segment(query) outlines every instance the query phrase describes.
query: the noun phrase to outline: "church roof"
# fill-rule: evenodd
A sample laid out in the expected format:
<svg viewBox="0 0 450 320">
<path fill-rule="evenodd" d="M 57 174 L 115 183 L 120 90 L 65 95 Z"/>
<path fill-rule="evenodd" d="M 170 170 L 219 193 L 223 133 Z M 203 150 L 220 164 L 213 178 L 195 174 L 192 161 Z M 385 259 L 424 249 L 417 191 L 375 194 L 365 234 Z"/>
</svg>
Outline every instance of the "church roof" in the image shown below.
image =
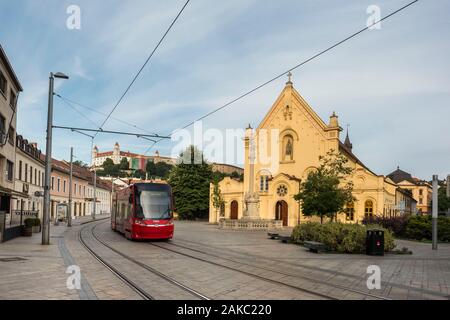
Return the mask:
<svg viewBox="0 0 450 320">
<path fill-rule="evenodd" d="M 398 167 L 397 166 L 397 170 L 396 170 L 386 176 L 388 177 L 396 183 L 398 183 L 405 180 L 408 181 L 409 181 L 415 184 L 416 182 L 413 178 L 411 174 L 402 170 Z"/>
</svg>

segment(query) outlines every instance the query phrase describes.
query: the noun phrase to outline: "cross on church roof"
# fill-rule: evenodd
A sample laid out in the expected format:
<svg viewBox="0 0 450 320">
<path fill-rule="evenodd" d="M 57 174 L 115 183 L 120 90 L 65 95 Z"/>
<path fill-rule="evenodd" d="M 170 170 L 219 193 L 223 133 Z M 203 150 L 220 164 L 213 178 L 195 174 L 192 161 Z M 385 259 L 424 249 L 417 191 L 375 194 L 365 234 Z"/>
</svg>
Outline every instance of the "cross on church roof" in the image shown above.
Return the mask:
<svg viewBox="0 0 450 320">
<path fill-rule="evenodd" d="M 288 80 L 287 84 L 292 84 L 291 77 L 292 77 L 292 73 L 290 72 L 286 75 L 288 76 Z"/>
</svg>

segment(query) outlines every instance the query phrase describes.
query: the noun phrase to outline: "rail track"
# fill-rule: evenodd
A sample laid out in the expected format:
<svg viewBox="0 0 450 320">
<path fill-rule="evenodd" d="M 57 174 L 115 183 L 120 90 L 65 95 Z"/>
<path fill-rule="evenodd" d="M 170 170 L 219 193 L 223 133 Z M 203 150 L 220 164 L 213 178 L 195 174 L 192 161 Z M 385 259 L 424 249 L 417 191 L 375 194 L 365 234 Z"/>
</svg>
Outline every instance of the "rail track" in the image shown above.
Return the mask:
<svg viewBox="0 0 450 320">
<path fill-rule="evenodd" d="M 150 243 L 150 245 L 184 256 L 234 271 L 265 281 L 288 287 L 321 297 L 322 298 L 334 300 L 339 300 L 339 298 L 328 294 L 322 293 L 284 282 L 261 276 L 257 274 L 243 270 L 220 263 L 196 256 L 192 254 L 169 248 L 166 247 L 169 246 L 202 254 L 203 255 L 239 264 L 266 271 L 273 272 L 287 276 L 305 280 L 316 283 L 336 289 L 344 290 L 364 297 L 368 297 L 379 300 L 393 300 L 389 298 L 340 285 L 334 284 L 321 280 L 305 276 L 280 271 L 240 261 L 232 258 L 226 257 L 183 245 L 170 242 L 166 245 L 161 245 L 153 243 Z"/>
<path fill-rule="evenodd" d="M 155 296 L 148 292 L 105 259 L 98 254 L 87 242 L 82 233 L 87 229 L 90 228 L 89 234 L 91 235 L 93 239 L 116 254 L 128 261 L 157 276 L 169 283 L 188 293 L 194 297 L 203 300 L 210 300 L 208 297 L 185 285 L 184 285 L 173 278 L 153 268 L 152 267 L 137 260 L 111 246 L 101 239 L 95 233 L 96 227 L 104 222 L 95 224 L 92 228 L 92 225 L 88 225 L 80 229 L 78 235 L 79 241 L 92 256 L 108 269 L 116 276 L 140 296 L 146 300 L 155 300 Z"/>
</svg>

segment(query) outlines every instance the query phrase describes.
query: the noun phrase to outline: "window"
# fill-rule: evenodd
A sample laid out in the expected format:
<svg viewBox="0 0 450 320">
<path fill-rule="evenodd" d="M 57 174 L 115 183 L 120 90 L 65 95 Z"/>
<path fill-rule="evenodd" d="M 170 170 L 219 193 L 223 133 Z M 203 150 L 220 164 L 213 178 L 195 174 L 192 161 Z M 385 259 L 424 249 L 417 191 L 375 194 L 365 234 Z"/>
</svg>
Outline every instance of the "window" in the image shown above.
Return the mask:
<svg viewBox="0 0 450 320">
<path fill-rule="evenodd" d="M 0 91 L 6 98 L 7 82 L 6 77 L 4 75 L 0 70 Z"/>
<path fill-rule="evenodd" d="M 25 163 L 25 169 L 24 182 L 27 182 L 28 180 L 28 165 L 29 164 Z"/>
<path fill-rule="evenodd" d="M 346 207 L 346 220 L 349 221 L 353 221 L 354 219 L 354 203 L 352 202 L 350 203 L 348 203 Z"/>
<path fill-rule="evenodd" d="M 83 186 L 83 196 L 86 196 L 86 188 L 87 187 Z"/>
<path fill-rule="evenodd" d="M 60 189 L 60 178 L 58 178 L 57 183 L 57 190 L 59 193 Z"/>
<path fill-rule="evenodd" d="M 268 187 L 269 181 L 268 176 L 260 176 L 260 191 L 263 192 L 268 192 Z"/>
<path fill-rule="evenodd" d="M 419 204 L 423 204 L 423 198 L 419 198 Z"/>
<path fill-rule="evenodd" d="M 30 166 L 30 183 L 32 183 L 33 179 L 33 168 L 34 167 Z"/>
<path fill-rule="evenodd" d="M 75 182 L 74 187 L 74 193 L 76 196 L 77 190 L 77 186 Z"/>
<path fill-rule="evenodd" d="M 277 188 L 277 192 L 278 196 L 283 197 L 287 195 L 288 191 L 287 187 L 285 185 L 281 185 Z"/>
<path fill-rule="evenodd" d="M 15 110 L 17 102 L 17 96 L 15 92 L 11 89 L 10 92 L 10 106 Z"/>
<path fill-rule="evenodd" d="M 41 172 L 39 169 L 38 176 L 38 184 L 40 187 L 41 183 Z"/>
<path fill-rule="evenodd" d="M 7 161 L 7 180 L 9 181 L 13 181 L 13 168 L 14 170 L 13 162 L 12 162 L 8 160 Z"/>
<path fill-rule="evenodd" d="M 419 195 L 422 196 L 423 194 L 423 189 L 419 189 Z"/>
<path fill-rule="evenodd" d="M 44 186 L 44 179 L 45 181 L 44 177 L 44 173 L 42 173 L 41 186 Z"/>
<path fill-rule="evenodd" d="M 371 200 L 367 200 L 365 203 L 365 216 L 366 218 L 371 217 L 373 217 L 373 202 Z"/>
<path fill-rule="evenodd" d="M 54 177 L 51 177 L 51 189 L 54 190 Z"/>
<path fill-rule="evenodd" d="M 18 178 L 20 180 L 22 180 L 22 162 L 20 159 L 19 163 L 19 167 Z"/>
<path fill-rule="evenodd" d="M 63 191 L 65 194 L 66 190 L 66 180 L 64 180 L 63 183 Z"/>
<path fill-rule="evenodd" d="M 37 185 L 37 169 L 35 169 L 34 174 L 34 184 Z"/>
<path fill-rule="evenodd" d="M 6 129 L 5 124 L 5 119 L 4 117 L 0 115 L 0 139 L 1 143 L 3 143 L 5 138 Z"/>
<path fill-rule="evenodd" d="M 15 129 L 11 126 L 10 125 L 8 132 L 8 142 L 13 145 L 14 145 L 15 137 Z"/>
</svg>

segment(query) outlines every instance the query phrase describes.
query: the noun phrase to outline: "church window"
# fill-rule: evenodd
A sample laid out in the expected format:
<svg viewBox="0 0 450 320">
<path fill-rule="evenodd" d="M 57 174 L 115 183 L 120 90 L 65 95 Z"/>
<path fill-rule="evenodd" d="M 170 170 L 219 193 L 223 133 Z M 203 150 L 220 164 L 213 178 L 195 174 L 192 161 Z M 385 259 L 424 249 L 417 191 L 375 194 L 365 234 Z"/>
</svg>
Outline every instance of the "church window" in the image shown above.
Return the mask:
<svg viewBox="0 0 450 320">
<path fill-rule="evenodd" d="M 354 203 L 352 202 L 350 203 L 348 203 L 346 207 L 346 220 L 349 221 L 353 221 L 354 219 Z"/>
<path fill-rule="evenodd" d="M 373 202 L 371 200 L 367 200 L 365 203 L 365 216 L 366 218 L 373 217 Z"/>
<path fill-rule="evenodd" d="M 285 185 L 281 185 L 277 188 L 277 192 L 278 196 L 283 197 L 287 195 L 288 191 L 287 187 Z"/>
<path fill-rule="evenodd" d="M 269 181 L 268 176 L 260 176 L 260 191 L 263 192 L 268 192 L 268 185 Z"/>
</svg>

